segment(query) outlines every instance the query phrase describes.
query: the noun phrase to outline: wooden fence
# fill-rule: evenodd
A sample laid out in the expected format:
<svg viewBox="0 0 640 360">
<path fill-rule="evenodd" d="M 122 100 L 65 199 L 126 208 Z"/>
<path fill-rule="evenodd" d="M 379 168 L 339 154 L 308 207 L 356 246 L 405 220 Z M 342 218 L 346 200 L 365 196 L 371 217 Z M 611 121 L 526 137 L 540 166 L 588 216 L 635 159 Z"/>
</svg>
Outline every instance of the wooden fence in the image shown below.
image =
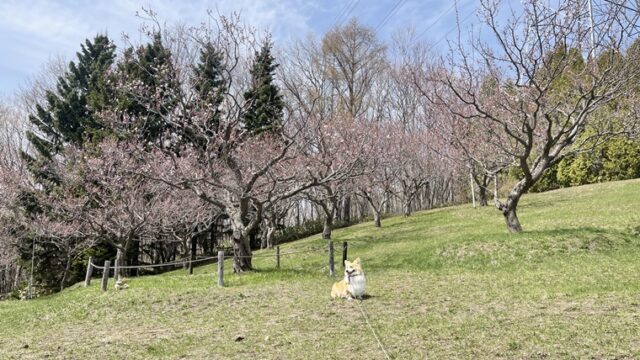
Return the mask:
<svg viewBox="0 0 640 360">
<path fill-rule="evenodd" d="M 216 257 L 209 257 L 198 259 L 190 259 L 169 263 L 149 265 L 133 266 L 120 266 L 116 263 L 113 267 L 110 260 L 105 261 L 104 265 L 100 266 L 93 263 L 93 258 L 89 258 L 86 273 L 84 287 L 90 286 L 93 275 L 94 269 L 102 270 L 101 285 L 101 291 L 107 291 L 111 270 L 113 269 L 114 282 L 118 280 L 119 270 L 175 266 L 183 266 L 188 265 L 188 273 L 193 275 L 193 265 L 198 262 L 211 261 L 217 262 L 217 284 L 220 288 L 224 286 L 224 260 L 234 258 L 234 255 L 225 255 L 224 251 L 220 250 Z M 305 251 L 298 251 L 280 252 L 280 246 L 275 247 L 275 268 L 280 269 L 282 258 L 288 255 L 306 253 L 317 253 L 318 248 Z M 329 276 L 335 276 L 334 245 L 333 241 L 329 240 L 327 245 L 328 263 L 328 268 Z M 341 263 L 343 267 L 348 254 L 348 243 L 343 241 L 342 252 L 342 259 Z M 252 258 L 261 257 L 270 257 L 274 255 L 262 254 L 258 255 L 253 255 Z"/>
</svg>

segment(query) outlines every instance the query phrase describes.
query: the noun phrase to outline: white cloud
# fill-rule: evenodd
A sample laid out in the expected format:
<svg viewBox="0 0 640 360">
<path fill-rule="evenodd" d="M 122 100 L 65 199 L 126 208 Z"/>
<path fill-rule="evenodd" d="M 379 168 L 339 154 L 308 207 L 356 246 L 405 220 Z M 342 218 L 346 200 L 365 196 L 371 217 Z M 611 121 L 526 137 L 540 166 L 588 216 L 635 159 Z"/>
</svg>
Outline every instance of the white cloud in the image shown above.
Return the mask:
<svg viewBox="0 0 640 360">
<path fill-rule="evenodd" d="M 0 2 L 0 46 L 3 50 L 0 55 L 0 91 L 8 92 L 18 87 L 17 78 L 26 79 L 30 74 L 34 74 L 47 59 L 59 55 L 72 59 L 81 42 L 97 33 L 106 32 L 115 40 L 119 42 L 122 33 L 130 34 L 135 41 L 142 20 L 135 14 L 144 7 L 153 9 L 161 20 L 168 23 L 179 22 L 195 24 L 207 20 L 207 8 L 225 14 L 235 11 L 241 12 L 243 20 L 261 30 L 270 30 L 275 40 L 286 39 L 311 30 L 310 16 L 302 13 L 315 6 L 312 2 L 300 0 L 235 0 L 209 1 L 199 0 L 178 2 L 169 0 L 145 1 L 115 0 L 111 1 L 101 0 L 90 2 L 77 2 L 70 0 L 47 1 L 43 0 L 28 1 L 8 0 Z"/>
<path fill-rule="evenodd" d="M 241 12 L 243 20 L 262 31 L 270 30 L 277 45 L 284 46 L 290 40 L 303 37 L 311 31 L 321 34 L 333 25 L 334 21 L 353 0 L 188 0 L 96 0 L 92 1 L 58 0 L 0 0 L 0 91 L 9 92 L 18 87 L 20 78 L 24 79 L 38 71 L 47 59 L 58 56 L 73 59 L 80 43 L 98 33 L 107 32 L 112 39 L 119 41 L 122 33 L 130 34 L 133 41 L 139 40 L 138 30 L 143 21 L 135 14 L 143 7 L 152 8 L 161 20 L 170 23 L 178 22 L 196 24 L 207 20 L 207 8 L 227 15 L 233 11 Z M 450 5 L 451 1 L 439 0 L 408 0 L 377 35 L 386 40 L 394 30 L 414 25 L 418 34 Z M 397 0 L 381 0 L 377 1 L 360 1 L 346 18 L 355 17 L 364 24 L 375 28 Z M 435 41 L 444 34 L 455 21 L 452 10 L 426 34 L 423 39 Z M 461 13 L 468 11 L 478 0 L 460 0 Z"/>
<path fill-rule="evenodd" d="M 60 5 L 44 1 L 37 1 L 34 3 L 14 1 L 9 1 L 4 3 L 0 4 L 0 27 L 3 31 L 17 34 L 48 42 L 50 46 L 67 46 L 68 42 L 75 39 L 79 32 L 86 32 L 90 31 L 90 26 L 79 16 L 70 9 Z"/>
</svg>

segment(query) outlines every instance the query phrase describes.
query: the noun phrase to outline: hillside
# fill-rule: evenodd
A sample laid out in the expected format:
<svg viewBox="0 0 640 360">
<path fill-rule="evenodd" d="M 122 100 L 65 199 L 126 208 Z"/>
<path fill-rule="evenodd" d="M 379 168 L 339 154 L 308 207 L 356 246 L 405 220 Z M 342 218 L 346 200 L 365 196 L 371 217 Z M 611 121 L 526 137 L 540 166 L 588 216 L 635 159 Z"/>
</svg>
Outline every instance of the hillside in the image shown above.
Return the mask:
<svg viewBox="0 0 640 360">
<path fill-rule="evenodd" d="M 518 211 L 525 233 L 508 235 L 501 217 L 494 208 L 473 209 L 468 205 L 421 212 L 408 218 L 398 217 L 383 220 L 380 230 L 367 223 L 335 231 L 335 242 L 350 241 L 349 258 L 362 257 L 370 297 L 362 303 L 391 358 L 640 358 L 640 279 L 640 180 L 633 180 L 572 188 L 525 196 Z M 87 289 L 77 286 L 56 295 L 27 302 L 0 302 L 0 358 L 18 359 L 63 358 L 125 358 L 300 359 L 319 358 L 380 359 L 384 358 L 355 301 L 333 301 L 328 297 L 333 279 L 327 276 L 326 255 L 321 251 L 283 256 L 281 270 L 276 270 L 271 255 L 254 259 L 255 272 L 241 275 L 227 274 L 225 289 L 215 287 L 215 265 L 199 267 L 191 277 L 181 270 L 157 276 L 132 279 L 128 291 L 100 293 L 97 280 Z M 319 235 L 282 246 L 282 253 L 325 246 Z M 271 250 L 255 253 L 261 255 L 274 254 Z"/>
</svg>

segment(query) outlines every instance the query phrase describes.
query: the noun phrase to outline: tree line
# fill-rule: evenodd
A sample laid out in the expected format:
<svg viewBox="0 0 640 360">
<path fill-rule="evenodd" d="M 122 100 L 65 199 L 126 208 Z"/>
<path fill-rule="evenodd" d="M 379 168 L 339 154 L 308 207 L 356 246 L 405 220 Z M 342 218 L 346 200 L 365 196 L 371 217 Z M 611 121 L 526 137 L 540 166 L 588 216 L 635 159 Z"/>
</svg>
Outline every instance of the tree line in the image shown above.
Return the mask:
<svg viewBox="0 0 640 360">
<path fill-rule="evenodd" d="M 211 15 L 207 26 L 161 26 L 153 14 L 142 44 L 129 44 L 118 52 L 112 40 L 102 33 L 82 44 L 74 62 L 50 68 L 21 95 L 22 107 L 0 107 L 0 266 L 30 268 L 37 282 L 47 287 L 63 288 L 81 277 L 81 264 L 89 255 L 97 259 L 115 258 L 119 264 L 156 263 L 195 255 L 198 248 L 213 251 L 214 232 L 225 232 L 234 256 L 234 272 L 250 271 L 252 249 L 273 246 L 279 234 L 308 223 L 322 223 L 322 237 L 330 240 L 334 226 L 369 216 L 379 228 L 386 213 L 409 215 L 415 210 L 465 201 L 476 190 L 483 206 L 491 194 L 510 231 L 523 231 L 515 211 L 522 194 L 532 190 L 604 180 L 594 172 L 606 172 L 611 179 L 639 176 L 635 130 L 638 71 L 637 15 L 612 3 L 595 13 L 601 31 L 595 35 L 583 26 L 587 15 L 576 1 L 564 1 L 553 11 L 536 1 L 525 1 L 523 15 L 514 15 L 505 23 L 496 20 L 504 9 L 494 2 L 483 2 L 478 15 L 494 40 L 489 41 L 477 37 L 451 44 L 449 53 L 438 57 L 410 31 L 402 32 L 389 45 L 381 41 L 373 30 L 353 20 L 318 37 L 311 35 L 276 50 L 270 35 L 260 35 L 237 16 Z M 513 185 L 501 202 L 499 180 Z"/>
</svg>

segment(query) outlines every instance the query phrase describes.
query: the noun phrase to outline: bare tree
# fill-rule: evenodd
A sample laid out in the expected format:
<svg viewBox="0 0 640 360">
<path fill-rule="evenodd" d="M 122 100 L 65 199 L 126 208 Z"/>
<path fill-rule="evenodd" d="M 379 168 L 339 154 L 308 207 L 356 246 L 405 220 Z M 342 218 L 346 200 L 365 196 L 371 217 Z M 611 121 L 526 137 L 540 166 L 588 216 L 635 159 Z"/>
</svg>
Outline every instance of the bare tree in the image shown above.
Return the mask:
<svg viewBox="0 0 640 360">
<path fill-rule="evenodd" d="M 16 170 L 20 173 L 25 171 L 25 165 L 22 161 L 20 155 L 22 151 L 28 151 L 28 143 L 26 136 L 27 125 L 24 121 L 18 108 L 7 103 L 0 102 L 0 167 L 8 168 Z"/>
<path fill-rule="evenodd" d="M 121 265 L 126 265 L 126 255 L 134 243 L 149 235 L 153 236 L 163 232 L 158 227 L 159 219 L 169 212 L 162 206 L 167 206 L 166 197 L 170 195 L 172 189 L 164 184 L 150 180 L 138 174 L 140 168 L 154 165 L 145 163 L 146 158 L 140 156 L 136 143 L 106 139 L 89 152 L 70 146 L 65 150 L 64 161 L 57 164 L 56 173 L 60 175 L 60 182 L 53 190 L 59 195 L 49 201 L 42 201 L 49 209 L 53 209 L 51 218 L 55 221 L 63 213 L 62 224 L 68 226 L 81 221 L 83 237 L 88 241 L 107 243 L 116 248 L 117 252 L 116 262 Z"/>
<path fill-rule="evenodd" d="M 16 243 L 16 239 L 21 231 L 23 222 L 17 203 L 22 183 L 18 172 L 13 168 L 0 164 L 0 265 L 7 265 L 12 264 L 18 256 Z"/>
<path fill-rule="evenodd" d="M 404 125 L 395 123 L 379 123 L 370 125 L 363 129 L 376 152 L 384 155 L 369 158 L 368 169 L 364 174 L 354 180 L 354 186 L 356 190 L 356 195 L 364 199 L 368 204 L 373 215 L 375 227 L 381 227 L 381 219 L 387 205 L 397 194 L 396 186 L 406 158 L 402 157 L 402 142 L 400 134 L 404 133 Z"/>
<path fill-rule="evenodd" d="M 375 100 L 378 94 L 374 93 L 373 89 L 387 66 L 386 53 L 386 47 L 377 39 L 375 31 L 358 23 L 354 18 L 343 26 L 332 29 L 326 33 L 322 40 L 323 67 L 330 82 L 332 99 L 335 106 L 333 110 L 353 118 L 365 117 L 371 119 L 375 108 Z M 350 221 L 351 196 L 345 193 L 341 206 L 340 218 L 345 221 Z"/>
<path fill-rule="evenodd" d="M 220 65 L 217 70 L 222 81 L 212 90 L 216 92 L 215 102 L 210 96 L 200 96 L 196 86 L 199 82 L 192 70 L 196 61 L 172 56 L 170 66 L 156 73 L 156 82 L 163 89 L 161 98 L 172 98 L 173 107 L 168 108 L 165 101 L 159 98 L 143 101 L 154 94 L 141 84 L 130 84 L 126 91 L 146 107 L 144 113 L 160 117 L 166 125 L 162 138 L 154 143 L 155 151 L 141 151 L 141 156 L 149 156 L 146 162 L 162 167 L 161 171 L 154 169 L 139 169 L 149 178 L 177 188 L 190 190 L 205 202 L 227 214 L 233 231 L 234 271 L 241 272 L 251 270 L 251 257 L 250 236 L 262 222 L 264 214 L 281 201 L 288 199 L 308 188 L 341 178 L 351 170 L 352 165 L 335 166 L 327 173 L 317 174 L 307 164 L 319 161 L 319 155 L 308 142 L 306 134 L 308 121 L 305 115 L 297 109 L 285 109 L 280 132 L 255 134 L 246 129 L 244 120 L 252 101 L 244 97 L 250 87 L 249 75 L 250 61 L 247 56 L 257 50 L 256 45 L 262 43 L 256 40 L 253 30 L 242 25 L 237 17 L 221 17 L 212 18 L 213 28 L 185 29 L 183 33 L 164 37 L 167 42 L 181 42 L 183 48 L 208 46 L 216 49 Z M 135 124 L 144 123 L 145 119 L 138 114 L 106 113 L 110 123 L 119 123 L 130 129 L 135 129 Z M 166 47 L 176 48 L 175 44 Z"/>
<path fill-rule="evenodd" d="M 170 189 L 170 191 L 166 192 L 156 205 L 158 209 L 155 218 L 151 219 L 150 229 L 157 233 L 152 235 L 156 239 L 167 239 L 160 243 L 163 245 L 179 246 L 183 257 L 196 257 L 197 238 L 210 231 L 213 222 L 219 210 L 198 197 L 191 191 L 186 190 Z"/>
<path fill-rule="evenodd" d="M 8 103 L 0 102 L 0 264 L 5 265 L 13 264 L 18 255 L 16 240 L 24 231 L 25 223 L 18 205 L 19 196 L 23 187 L 29 184 L 26 170 L 20 156 L 21 151 L 26 150 L 25 127 L 16 108 Z"/>
<path fill-rule="evenodd" d="M 501 129 L 494 123 L 469 121 L 461 117 L 451 114 L 446 108 L 438 107 L 431 110 L 432 125 L 431 129 L 450 143 L 448 144 L 438 144 L 436 151 L 445 154 L 445 148 L 450 144 L 447 157 L 461 167 L 465 167 L 470 175 L 473 187 L 477 187 L 480 206 L 488 206 L 488 195 L 492 193 L 488 183 L 495 178 L 493 177 L 514 163 L 514 158 L 509 154 L 494 150 L 507 140 L 502 135 Z M 459 109 L 464 108 L 465 104 L 459 103 Z M 449 100 L 455 102 L 455 97 Z M 471 191 L 476 191 L 472 188 Z"/>
<path fill-rule="evenodd" d="M 96 244 L 96 237 L 89 237 L 83 232 L 86 228 L 82 216 L 82 212 L 77 210 L 77 206 L 82 206 L 77 202 L 70 202 L 69 198 L 62 200 L 58 197 L 65 195 L 57 194 L 51 194 L 37 193 L 40 197 L 39 201 L 41 205 L 46 207 L 46 212 L 32 217 L 25 223 L 27 228 L 38 241 L 39 244 L 47 243 L 54 246 L 64 257 L 64 269 L 60 281 L 60 290 L 64 289 L 68 281 L 71 271 L 72 262 L 86 250 Z"/>
<path fill-rule="evenodd" d="M 300 200 L 298 196 L 292 198 L 283 200 L 272 205 L 265 213 L 263 217 L 261 244 L 261 248 L 271 248 L 275 245 L 274 240 L 275 232 L 282 227 L 284 227 L 284 222 L 288 213 L 293 207 L 297 205 Z"/>
<path fill-rule="evenodd" d="M 350 199 L 354 191 L 348 178 L 355 177 L 363 173 L 371 157 L 384 156 L 372 146 L 373 142 L 367 138 L 367 127 L 376 126 L 374 121 L 383 113 L 376 105 L 381 105 L 378 96 L 383 88 L 380 83 L 386 68 L 385 47 L 377 40 L 373 31 L 359 24 L 355 20 L 342 27 L 333 29 L 318 42 L 313 36 L 298 42 L 288 51 L 281 73 L 287 98 L 292 107 L 297 108 L 310 123 L 306 136 L 320 162 L 314 163 L 317 175 L 331 172 L 334 168 L 359 163 L 358 170 L 346 178 L 324 184 L 305 192 L 306 198 L 318 205 L 324 214 L 323 238 L 330 239 L 334 220 L 338 218 L 346 221 L 350 220 Z"/>
<path fill-rule="evenodd" d="M 337 169 L 345 169 L 344 175 L 313 188 L 305 193 L 308 199 L 320 206 L 324 213 L 323 238 L 330 239 L 333 227 L 333 221 L 338 212 L 339 199 L 351 194 L 353 190 L 350 185 L 350 180 L 359 176 L 368 171 L 368 164 L 371 160 L 374 147 L 365 128 L 371 125 L 362 120 L 338 117 L 329 119 L 308 122 L 314 126 L 307 126 L 305 132 L 306 142 L 310 145 L 309 172 L 314 178 L 325 178 Z"/>
<path fill-rule="evenodd" d="M 580 0 L 561 0 L 555 10 L 538 1 L 528 0 L 523 2 L 522 15 L 508 14 L 507 21 L 498 21 L 501 8 L 498 1 L 482 1 L 481 17 L 494 42 L 486 43 L 473 36 L 468 45 L 453 43 L 448 57 L 428 75 L 424 71 L 417 78 L 429 78 L 437 83 L 430 89 L 418 80 L 424 96 L 437 106 L 441 106 L 454 116 L 467 121 L 482 123 L 485 128 L 496 132 L 492 136 L 500 141 L 493 150 L 512 158 L 523 175 L 511 190 L 505 202 L 495 199 L 496 207 L 503 213 L 509 232 L 518 232 L 522 230 L 516 211 L 520 197 L 544 175 L 544 171 L 572 152 L 581 151 L 617 131 L 612 120 L 591 121 L 598 110 L 625 95 L 638 78 L 637 71 L 630 72 L 620 57 L 633 39 L 638 23 L 638 13 L 633 13 L 612 2 L 603 4 L 595 15 L 598 31 L 592 33 L 587 25 L 589 15 Z M 619 107 L 613 111 L 615 117 L 624 117 L 626 109 Z M 596 130 L 590 136 L 582 136 L 588 123 Z M 626 64 L 637 63 L 639 58 L 627 59 Z"/>
</svg>

